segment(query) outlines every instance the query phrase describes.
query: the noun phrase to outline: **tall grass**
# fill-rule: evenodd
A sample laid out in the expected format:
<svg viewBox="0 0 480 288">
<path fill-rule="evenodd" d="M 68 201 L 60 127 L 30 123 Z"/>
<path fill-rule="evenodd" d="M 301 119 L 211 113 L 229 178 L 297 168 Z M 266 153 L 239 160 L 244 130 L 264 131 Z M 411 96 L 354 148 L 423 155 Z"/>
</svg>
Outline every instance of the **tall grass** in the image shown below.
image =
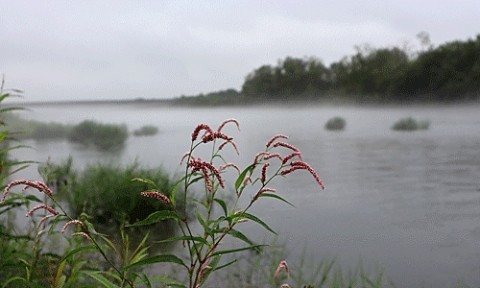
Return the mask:
<svg viewBox="0 0 480 288">
<path fill-rule="evenodd" d="M 43 167 L 51 182 L 64 188 L 58 196 L 66 200 L 73 214 L 76 218 L 82 213 L 86 213 L 92 217 L 92 223 L 118 226 L 125 222 L 132 222 L 145 219 L 150 213 L 167 208 L 160 202 L 155 202 L 138 196 L 139 191 L 148 191 L 151 187 L 149 183 L 132 180 L 138 178 L 147 178 L 163 191 L 171 191 L 173 183 L 168 174 L 161 168 L 152 169 L 142 168 L 138 162 L 123 166 L 110 163 L 106 164 L 100 163 L 87 165 L 82 171 L 73 170 L 71 159 L 63 163 L 57 164 L 49 164 Z"/>
</svg>

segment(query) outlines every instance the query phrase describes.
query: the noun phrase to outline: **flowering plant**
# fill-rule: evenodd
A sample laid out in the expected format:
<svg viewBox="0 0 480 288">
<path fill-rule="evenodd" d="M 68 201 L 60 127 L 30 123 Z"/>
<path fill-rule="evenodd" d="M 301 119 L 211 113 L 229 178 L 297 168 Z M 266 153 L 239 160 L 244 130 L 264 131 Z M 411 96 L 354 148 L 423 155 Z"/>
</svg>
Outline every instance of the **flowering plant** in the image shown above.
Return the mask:
<svg viewBox="0 0 480 288">
<path fill-rule="evenodd" d="M 201 209 L 196 211 L 194 216 L 201 227 L 200 231 L 194 231 L 189 214 L 185 211 L 175 212 L 175 193 L 170 193 L 170 197 L 165 196 L 161 191 L 155 189 L 142 192 L 142 196 L 156 199 L 170 206 L 172 210 L 155 212 L 144 220 L 131 226 L 146 225 L 167 219 L 175 219 L 179 225 L 182 235 L 165 241 L 183 241 L 188 251 L 186 261 L 174 255 L 153 256 L 137 264 L 148 264 L 161 261 L 173 262 L 184 267 L 188 273 L 188 287 L 200 287 L 205 283 L 211 272 L 221 269 L 233 264 L 235 260 L 222 263 L 221 259 L 223 255 L 251 249 L 258 250 L 262 245 L 255 244 L 249 237 L 237 229 L 238 224 L 247 221 L 253 221 L 269 231 L 275 233 L 264 221 L 249 212 L 250 208 L 261 198 L 271 198 L 291 204 L 277 193 L 276 189 L 271 187 L 272 182 L 275 178 L 288 176 L 296 171 L 304 170 L 311 174 L 321 189 L 325 188 L 323 182 L 313 168 L 303 160 L 301 150 L 284 141 L 289 137 L 280 134 L 273 137 L 266 143 L 264 150 L 258 153 L 250 164 L 243 170 L 233 163 L 227 162 L 221 152 L 229 145 L 235 152 L 239 152 L 233 138 L 223 132 L 226 125 L 235 125 L 239 130 L 239 123 L 234 119 L 227 119 L 215 130 L 206 124 L 199 124 L 192 133 L 190 149 L 182 158 L 182 163 L 185 163 L 185 173 L 178 184 L 183 183 L 185 191 L 183 202 L 187 203 L 187 197 L 191 196 L 200 204 Z M 224 176 L 227 170 L 234 170 L 237 176 L 233 184 L 234 196 L 233 204 L 229 205 L 221 198 L 220 191 L 226 189 L 227 181 Z M 222 249 L 222 244 L 227 236 L 245 243 L 244 247 L 233 249 Z M 195 154 L 202 145 L 210 145 L 208 160 L 204 160 Z M 203 193 L 203 197 L 194 194 L 199 182 Z M 215 207 L 222 209 L 220 215 L 214 215 L 213 211 Z M 239 201 L 245 197 L 249 197 L 247 201 Z M 282 262 L 282 267 L 286 267 L 286 262 Z M 247 203 L 243 208 L 240 203 Z M 186 204 L 183 209 L 188 209 Z"/>
<path fill-rule="evenodd" d="M 229 146 L 234 152 L 239 153 L 237 146 L 233 138 L 223 132 L 227 125 L 235 125 L 239 130 L 239 123 L 234 119 L 227 119 L 215 130 L 205 124 L 198 125 L 193 131 L 189 150 L 182 158 L 181 163 L 185 165 L 185 173 L 171 191 L 160 191 L 151 180 L 138 178 L 133 180 L 148 183 L 152 189 L 145 191 L 139 191 L 140 195 L 165 204 L 167 209 L 154 212 L 141 221 L 124 226 L 129 227 L 147 226 L 169 219 L 177 223 L 181 234 L 158 242 L 183 242 L 186 252 L 184 256 L 171 254 L 148 255 L 144 240 L 131 254 L 128 248 L 120 249 L 104 235 L 97 233 L 87 217 L 73 220 L 54 198 L 54 192 L 41 181 L 16 180 L 6 186 L 0 201 L 0 206 L 8 202 L 8 195 L 13 186 L 22 185 L 26 188 L 34 188 L 45 195 L 45 201 L 29 210 L 26 216 L 32 216 L 38 209 L 46 212 L 38 224 L 43 225 L 54 218 L 56 223 L 64 221 L 62 233 L 72 226 L 77 230 L 71 235 L 84 237 L 90 245 L 77 247 L 69 251 L 61 260 L 56 272 L 55 285 L 65 283 L 64 266 L 69 257 L 87 250 L 97 250 L 111 268 L 105 272 L 88 270 L 83 273 L 106 287 L 133 287 L 139 283 L 151 287 L 148 277 L 137 270 L 141 267 L 156 263 L 169 263 L 183 267 L 188 279 L 184 281 L 180 279 L 164 278 L 158 281 L 171 286 L 195 288 L 204 286 L 211 273 L 234 264 L 236 259 L 223 262 L 225 255 L 247 250 L 259 251 L 263 245 L 256 244 L 238 228 L 242 222 L 249 221 L 256 223 L 268 231 L 275 233 L 264 221 L 250 212 L 252 206 L 261 199 L 268 198 L 291 204 L 276 192 L 272 185 L 274 180 L 279 177 L 289 177 L 292 173 L 303 170 L 312 175 L 320 189 L 324 190 L 324 184 L 313 168 L 304 161 L 300 150 L 287 142 L 288 136 L 280 134 L 275 136 L 266 142 L 263 151 L 259 152 L 245 168 L 241 169 L 235 164 L 227 161 L 221 153 Z M 222 194 L 229 186 L 228 170 L 236 174 L 233 183 L 233 201 L 227 201 L 222 198 Z M 231 249 L 224 248 L 224 243 L 227 237 L 244 243 L 243 247 Z M 286 261 L 281 261 L 275 273 L 276 279 L 282 271 L 289 273 Z M 107 248 L 121 256 L 122 261 L 113 261 L 106 253 Z M 183 205 L 178 209 L 176 190 L 183 189 Z M 197 152 L 206 151 L 199 148 L 204 146 L 208 148 L 207 160 L 203 160 Z M 197 203 L 198 207 L 194 213 L 187 211 L 190 203 Z M 220 209 L 220 213 L 214 213 L 214 209 Z M 289 287 L 285 282 L 281 287 Z"/>
</svg>

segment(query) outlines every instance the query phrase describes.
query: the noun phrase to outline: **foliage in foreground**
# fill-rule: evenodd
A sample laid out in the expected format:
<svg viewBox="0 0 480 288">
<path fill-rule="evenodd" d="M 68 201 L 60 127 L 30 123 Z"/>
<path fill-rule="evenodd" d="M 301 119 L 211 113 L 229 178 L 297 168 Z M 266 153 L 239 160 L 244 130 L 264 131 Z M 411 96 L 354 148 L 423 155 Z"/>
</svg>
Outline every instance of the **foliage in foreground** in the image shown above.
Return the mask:
<svg viewBox="0 0 480 288">
<path fill-rule="evenodd" d="M 3 287 L 15 286 L 44 287 L 211 287 L 210 276 L 236 263 L 238 253 L 249 252 L 260 256 L 264 245 L 255 243 L 242 232 L 242 223 L 249 221 L 275 234 L 266 222 L 250 213 L 250 208 L 259 201 L 276 200 L 289 204 L 275 189 L 274 180 L 279 177 L 289 177 L 298 171 L 305 171 L 313 176 L 320 189 L 325 187 L 312 167 L 304 161 L 298 148 L 286 142 L 287 135 L 276 135 L 267 142 L 263 151 L 259 152 L 248 166 L 242 169 L 224 159 L 221 152 L 228 147 L 238 152 L 234 139 L 223 132 L 228 124 L 239 125 L 235 119 L 225 120 L 216 130 L 205 124 L 198 125 L 192 133 L 190 150 L 182 159 L 185 164 L 185 175 L 174 185 L 162 185 L 155 181 L 155 176 L 142 173 L 142 178 L 135 178 L 134 169 L 126 169 L 127 173 L 116 175 L 118 170 L 98 166 L 91 169 L 94 176 L 85 178 L 83 188 L 79 193 L 83 196 L 93 189 L 93 199 L 77 199 L 78 203 L 94 201 L 116 202 L 111 205 L 131 205 L 130 200 L 118 201 L 118 191 L 134 178 L 135 182 L 146 186 L 137 187 L 134 196 L 157 204 L 162 207 L 134 224 L 123 223 L 120 227 L 120 238 L 112 240 L 95 229 L 92 220 L 98 211 L 83 208 L 81 213 L 72 214 L 63 208 L 56 193 L 42 181 L 26 180 L 16 180 L 9 183 L 4 189 L 0 199 L 0 214 L 5 215 L 8 211 L 21 206 L 26 208 L 26 216 L 31 218 L 26 233 L 18 235 L 2 226 L 1 243 L 0 277 Z M 126 232 L 137 227 L 148 227 L 166 220 L 175 221 L 181 235 L 152 243 L 152 246 L 175 242 L 185 249 L 175 254 L 157 252 L 147 245 L 148 235 L 134 244 Z M 294 272 L 284 259 L 275 259 L 276 263 L 267 266 L 264 278 L 270 287 L 289 287 L 303 278 L 300 271 Z M 334 276 L 330 287 L 355 287 L 351 281 L 342 282 L 343 276 Z M 304 287 L 322 287 L 320 282 L 307 282 Z M 222 246 L 228 240 L 237 243 L 235 248 Z M 154 264 L 165 268 L 148 271 L 147 267 Z M 323 275 L 332 275 L 328 262 Z M 103 186 L 110 192 L 95 190 L 97 186 Z M 194 213 L 188 213 L 193 204 L 196 208 Z M 106 218 L 122 217 L 126 215 L 110 215 Z M 48 243 L 57 243 L 56 247 L 48 247 Z M 31 194 L 24 194 L 26 189 L 33 190 Z M 256 287 L 266 283 L 259 280 Z M 230 176 L 234 176 L 234 181 L 229 183 Z M 178 195 L 178 190 L 184 190 L 183 194 Z M 113 210 L 125 208 L 114 206 Z M 225 200 L 233 197 L 233 202 Z"/>
<path fill-rule="evenodd" d="M 174 184 L 165 171 L 159 168 L 151 169 L 143 168 L 136 162 L 126 166 L 99 163 L 87 165 L 82 171 L 75 171 L 70 157 L 65 163 L 57 164 L 47 163 L 40 169 L 45 179 L 59 189 L 57 194 L 60 199 L 65 200 L 74 217 L 79 217 L 83 212 L 91 216 L 91 223 L 118 227 L 125 222 L 134 222 L 146 218 L 150 213 L 168 208 L 163 203 L 146 199 L 138 196 L 138 192 L 148 190 L 151 183 L 163 191 L 171 191 Z M 131 180 L 138 178 L 149 178 L 149 183 Z"/>
<path fill-rule="evenodd" d="M 192 134 L 190 151 L 184 155 L 185 174 L 170 191 L 165 191 L 150 179 L 136 179 L 141 182 L 151 187 L 138 195 L 167 207 L 167 209 L 155 211 L 142 220 L 133 224 L 123 226 L 121 230 L 133 227 L 149 226 L 168 219 L 175 221 L 182 235 L 170 238 L 161 242 L 183 242 L 186 249 L 185 253 L 152 255 L 147 254 L 146 240 L 142 241 L 132 251 L 130 246 L 125 244 L 125 234 L 121 232 L 122 240 L 118 246 L 104 235 L 97 232 L 90 221 L 90 216 L 83 212 L 78 218 L 67 212 L 58 201 L 53 191 L 43 181 L 17 180 L 7 185 L 0 200 L 2 207 L 13 208 L 24 195 L 13 191 L 15 187 L 32 188 L 43 194 L 43 199 L 31 195 L 27 202 L 27 216 L 32 217 L 35 231 L 34 243 L 41 243 L 42 237 L 52 237 L 58 233 L 58 224 L 63 223 L 62 233 L 69 236 L 66 240 L 69 244 L 63 255 L 48 253 L 58 260 L 49 262 L 49 275 L 41 279 L 45 283 L 60 285 L 82 275 L 97 281 L 106 287 L 150 285 L 150 278 L 165 284 L 191 288 L 204 286 L 211 273 L 231 265 L 237 261 L 222 261 L 224 255 L 251 250 L 259 252 L 264 245 L 255 243 L 238 228 L 244 221 L 251 221 L 274 233 L 267 223 L 248 212 L 257 201 L 271 199 L 289 203 L 274 191 L 272 179 L 283 176 L 288 176 L 297 171 L 304 170 L 311 174 L 322 190 L 323 183 L 311 166 L 302 160 L 301 152 L 295 147 L 283 141 L 287 136 L 277 135 L 268 141 L 264 151 L 260 152 L 246 168 L 240 169 L 234 164 L 226 161 L 221 155 L 221 150 L 229 147 L 238 152 L 233 138 L 223 133 L 225 126 L 232 123 L 238 126 L 238 122 L 232 119 L 224 122 L 215 130 L 204 124 L 198 125 Z M 78 269 L 75 276 L 64 272 L 69 259 L 77 255 L 87 265 L 91 265 L 88 260 L 81 258 L 84 250 L 96 250 L 106 268 L 86 269 Z M 184 272 L 174 274 L 180 277 L 175 279 L 170 275 L 160 279 L 148 277 L 142 271 L 145 265 L 167 263 L 181 268 Z M 234 203 L 227 203 L 220 192 L 227 189 L 225 173 L 232 173 L 237 175 L 232 187 L 235 199 Z M 183 203 L 197 203 L 198 207 L 193 217 L 187 211 L 187 205 L 179 206 L 176 195 L 181 185 L 184 190 Z M 222 248 L 223 242 L 229 238 L 244 243 L 243 247 L 235 249 Z M 115 185 L 106 179 L 113 171 L 106 171 L 103 178 L 89 183 L 90 189 L 105 180 L 108 185 Z M 203 160 L 196 154 L 205 152 L 201 147 L 211 145 L 207 162 Z M 28 260 L 25 265 L 36 271 L 39 257 L 34 257 L 34 263 Z M 276 278 L 288 269 L 286 262 L 281 261 Z M 31 273 L 26 273 L 19 281 L 29 282 Z M 84 237 L 86 242 L 73 241 L 72 236 Z M 242 207 L 243 198 L 249 199 Z M 39 204 L 31 208 L 30 202 Z M 116 197 L 106 194 L 101 197 Z M 68 267 L 69 271 L 73 271 L 74 267 Z M 73 235 L 67 232 L 73 230 Z"/>
</svg>

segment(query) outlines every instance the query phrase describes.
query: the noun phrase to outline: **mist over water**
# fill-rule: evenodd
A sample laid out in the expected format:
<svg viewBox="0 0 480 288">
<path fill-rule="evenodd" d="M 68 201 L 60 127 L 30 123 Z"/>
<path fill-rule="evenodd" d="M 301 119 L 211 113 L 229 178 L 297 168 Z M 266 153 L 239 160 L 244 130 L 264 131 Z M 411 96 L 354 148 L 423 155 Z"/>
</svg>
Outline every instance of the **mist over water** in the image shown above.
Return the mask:
<svg viewBox="0 0 480 288">
<path fill-rule="evenodd" d="M 240 157 L 233 152 L 226 155 L 228 160 L 243 165 L 250 163 L 256 153 L 264 149 L 265 142 L 272 136 L 281 133 L 290 136 L 289 142 L 302 150 L 305 160 L 313 166 L 326 184 L 327 189 L 321 192 L 308 173 L 297 173 L 278 185 L 278 192 L 296 206 L 296 208 L 265 200 L 253 211 L 279 233 L 279 241 L 286 244 L 289 262 L 295 262 L 305 246 L 312 259 L 334 256 L 345 269 L 354 268 L 361 261 L 366 269 L 374 274 L 381 270 L 398 287 L 451 287 L 461 282 L 474 288 L 480 281 L 480 117 L 478 106 L 400 107 L 305 107 L 181 108 L 126 105 L 77 105 L 73 106 L 33 106 L 31 112 L 23 112 L 24 116 L 40 121 L 53 121 L 74 124 L 89 119 L 105 123 L 127 124 L 130 132 L 144 125 L 156 125 L 161 133 L 151 137 L 129 137 L 126 147 L 121 151 L 114 153 L 103 153 L 64 141 L 25 141 L 34 148 L 15 152 L 15 158 L 44 162 L 49 158 L 56 163 L 71 155 L 77 168 L 100 161 L 116 161 L 127 164 L 136 160 L 146 166 L 166 168 L 172 175 L 183 171 L 179 167 L 180 158 L 189 148 L 191 132 L 198 123 L 205 123 L 215 127 L 225 119 L 234 118 L 240 122 L 240 133 L 231 125 L 225 132 L 234 137 L 240 151 Z M 430 129 L 416 132 L 395 132 L 390 129 L 395 121 L 408 116 L 431 121 Z M 339 132 L 324 131 L 324 123 L 333 116 L 342 116 L 347 122 L 346 130 Z M 245 233 L 254 233 L 253 238 L 260 241 L 271 236 L 253 226 Z M 34 166 L 23 172 L 30 177 L 37 177 Z"/>
</svg>

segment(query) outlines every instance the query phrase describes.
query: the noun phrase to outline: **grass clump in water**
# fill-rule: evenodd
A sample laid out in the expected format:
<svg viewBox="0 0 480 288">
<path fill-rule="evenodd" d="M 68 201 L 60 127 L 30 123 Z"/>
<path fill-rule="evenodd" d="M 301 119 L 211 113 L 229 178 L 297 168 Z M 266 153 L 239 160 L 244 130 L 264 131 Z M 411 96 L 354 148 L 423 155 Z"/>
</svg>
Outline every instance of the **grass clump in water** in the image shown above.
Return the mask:
<svg viewBox="0 0 480 288">
<path fill-rule="evenodd" d="M 344 129 L 346 125 L 346 122 L 344 118 L 340 117 L 337 116 L 330 119 L 326 122 L 325 127 L 326 130 L 335 131 L 345 130 Z"/>
<path fill-rule="evenodd" d="M 87 146 L 94 146 L 101 150 L 110 150 L 123 147 L 124 144 L 128 137 L 128 131 L 126 125 L 108 124 L 104 124 L 89 120 L 85 120 L 72 128 L 68 136 L 69 141 L 80 143 Z"/>
<path fill-rule="evenodd" d="M 143 197 L 139 197 L 139 191 L 149 191 L 154 185 L 167 194 L 172 190 L 173 184 L 170 178 L 164 170 L 159 168 L 153 169 L 141 168 L 137 162 L 124 167 L 111 164 L 93 164 L 89 165 L 81 172 L 74 172 L 69 161 L 65 164 L 55 165 L 50 164 L 49 171 L 55 171 L 52 178 L 68 179 L 67 189 L 60 189 L 66 192 L 61 195 L 67 202 L 74 215 L 78 216 L 84 212 L 92 217 L 92 223 L 118 226 L 124 221 L 132 222 L 142 220 L 155 211 L 167 209 L 160 201 L 151 201 Z M 150 182 L 140 181 L 133 181 L 137 178 L 148 178 Z M 59 169 L 64 171 L 66 175 L 62 175 Z M 60 179 L 61 184 L 65 185 L 65 181 Z M 50 181 L 56 181 L 56 179 L 50 179 Z"/>
<path fill-rule="evenodd" d="M 145 125 L 138 129 L 133 132 L 134 135 L 137 136 L 151 136 L 156 135 L 159 131 L 157 127 L 155 126 L 149 125 Z"/>
<path fill-rule="evenodd" d="M 411 131 L 422 130 L 426 130 L 430 127 L 430 122 L 426 120 L 422 121 L 417 120 L 411 117 L 406 117 L 408 118 L 403 118 L 394 123 L 393 127 L 392 125 L 392 130 L 399 131 Z"/>
</svg>

